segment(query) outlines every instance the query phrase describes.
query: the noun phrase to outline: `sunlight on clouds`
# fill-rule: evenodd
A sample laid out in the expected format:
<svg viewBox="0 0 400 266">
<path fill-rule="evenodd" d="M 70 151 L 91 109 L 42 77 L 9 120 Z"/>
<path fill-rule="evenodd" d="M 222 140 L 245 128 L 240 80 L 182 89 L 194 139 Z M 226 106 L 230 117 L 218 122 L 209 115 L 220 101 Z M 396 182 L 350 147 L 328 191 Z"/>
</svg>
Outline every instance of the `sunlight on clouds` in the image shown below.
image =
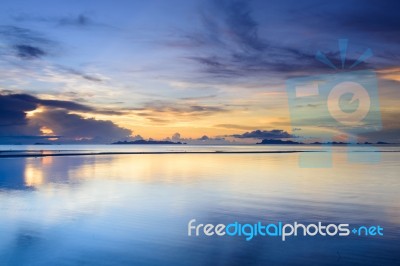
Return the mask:
<svg viewBox="0 0 400 266">
<path fill-rule="evenodd" d="M 389 68 L 385 69 L 377 70 L 378 73 L 382 79 L 391 80 L 395 81 L 400 82 L 400 67 L 396 67 L 392 68 Z"/>
<path fill-rule="evenodd" d="M 52 129 L 45 126 L 42 126 L 40 129 L 40 131 L 43 137 L 44 136 L 52 136 L 54 135 L 54 131 Z M 51 137 L 53 138 L 47 138 L 47 140 L 51 141 L 55 141 L 59 139 L 58 137 L 53 137 L 55 138 Z"/>
<path fill-rule="evenodd" d="M 27 117 L 29 118 L 35 116 L 35 114 L 40 113 L 41 113 L 45 110 L 44 109 L 43 107 L 38 107 L 37 109 L 30 111 L 25 112 Z"/>
<path fill-rule="evenodd" d="M 54 134 L 53 130 L 52 130 L 49 128 L 44 126 L 40 128 L 40 130 L 43 135 L 47 135 Z"/>
</svg>

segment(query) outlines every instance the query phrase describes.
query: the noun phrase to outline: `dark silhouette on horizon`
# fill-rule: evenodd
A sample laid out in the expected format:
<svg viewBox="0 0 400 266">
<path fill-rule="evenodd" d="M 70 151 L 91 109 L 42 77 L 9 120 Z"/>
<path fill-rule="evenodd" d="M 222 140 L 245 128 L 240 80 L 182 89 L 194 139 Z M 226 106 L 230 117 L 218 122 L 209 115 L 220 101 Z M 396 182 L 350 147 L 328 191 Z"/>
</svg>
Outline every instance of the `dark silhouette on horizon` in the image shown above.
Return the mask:
<svg viewBox="0 0 400 266">
<path fill-rule="evenodd" d="M 366 142 L 362 143 L 357 143 L 337 142 L 336 141 L 330 142 L 314 142 L 310 143 L 298 142 L 289 140 L 269 139 L 264 139 L 260 142 L 256 144 L 273 145 L 383 145 L 396 144 L 394 143 L 389 143 L 381 141 L 379 141 L 375 143 Z"/>
<path fill-rule="evenodd" d="M 165 141 L 147 140 L 136 140 L 134 141 L 120 141 L 112 143 L 113 144 L 171 144 L 176 145 L 187 144 L 185 143 L 179 142 Z"/>
</svg>

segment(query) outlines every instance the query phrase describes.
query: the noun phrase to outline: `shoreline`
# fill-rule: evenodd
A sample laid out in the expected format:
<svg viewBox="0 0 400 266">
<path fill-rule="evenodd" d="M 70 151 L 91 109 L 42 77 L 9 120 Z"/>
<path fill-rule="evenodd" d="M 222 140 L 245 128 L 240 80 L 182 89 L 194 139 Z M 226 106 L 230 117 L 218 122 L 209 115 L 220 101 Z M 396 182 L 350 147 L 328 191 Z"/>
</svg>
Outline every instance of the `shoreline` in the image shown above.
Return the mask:
<svg viewBox="0 0 400 266">
<path fill-rule="evenodd" d="M 77 152 L 71 152 L 51 151 L 52 153 L 46 153 L 51 150 L 36 151 L 32 151 L 32 153 L 28 150 L 20 151 L 0 151 L 0 158 L 20 158 L 43 157 L 52 157 L 75 156 L 85 156 L 108 155 L 159 155 L 190 154 L 266 154 L 299 153 L 307 153 L 326 152 L 330 152 L 326 150 L 305 150 L 269 151 L 153 151 L 145 152 L 147 151 L 139 152 Z M 366 153 L 371 152 L 392 153 L 396 153 L 400 152 L 400 150 L 386 151 L 360 151 L 351 151 L 351 153 Z"/>
<path fill-rule="evenodd" d="M 30 157 L 47 157 L 68 156 L 79 156 L 102 155 L 153 155 L 151 154 L 157 155 L 161 155 L 166 154 L 164 155 L 179 154 L 267 154 L 290 153 L 315 152 L 325 152 L 323 151 L 312 151 L 296 150 L 291 151 L 184 151 L 148 152 L 93 152 L 71 153 L 35 153 L 27 154 L 29 153 L 21 154 L 3 154 L 2 155 L 0 151 L 0 158 L 7 158 Z"/>
</svg>

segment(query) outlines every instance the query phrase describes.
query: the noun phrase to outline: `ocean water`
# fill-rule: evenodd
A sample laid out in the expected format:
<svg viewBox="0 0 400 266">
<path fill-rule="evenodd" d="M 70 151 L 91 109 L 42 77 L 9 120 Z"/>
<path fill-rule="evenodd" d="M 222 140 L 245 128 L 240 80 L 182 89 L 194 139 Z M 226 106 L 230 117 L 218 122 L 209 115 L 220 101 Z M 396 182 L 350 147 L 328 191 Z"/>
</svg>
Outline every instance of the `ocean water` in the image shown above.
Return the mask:
<svg viewBox="0 0 400 266">
<path fill-rule="evenodd" d="M 0 265 L 358 265 L 400 265 L 400 147 L 379 147 L 379 161 L 357 163 L 347 160 L 351 157 L 368 158 L 376 156 L 377 152 L 357 146 L 350 157 L 345 146 L 333 147 L 331 168 L 303 168 L 299 166 L 300 153 L 222 153 L 192 154 L 191 151 L 269 151 L 316 150 L 316 146 L 211 146 L 125 145 L 73 146 L 49 146 L 0 146 L 0 155 L 19 154 L 27 155 L 61 153 L 114 152 L 168 152 L 164 154 L 110 154 L 77 156 L 19 157 L 0 157 Z M 288 237 L 284 242 L 278 237 L 255 237 L 247 242 L 244 236 L 188 236 L 188 222 L 195 218 L 197 223 L 258 223 L 292 222 L 311 223 L 348 223 L 354 225 L 381 225 L 384 229 L 384 236 L 314 237 Z M 312 152 L 309 159 L 319 161 L 323 152 Z M 184 151 L 188 154 L 169 154 L 175 151 Z"/>
</svg>

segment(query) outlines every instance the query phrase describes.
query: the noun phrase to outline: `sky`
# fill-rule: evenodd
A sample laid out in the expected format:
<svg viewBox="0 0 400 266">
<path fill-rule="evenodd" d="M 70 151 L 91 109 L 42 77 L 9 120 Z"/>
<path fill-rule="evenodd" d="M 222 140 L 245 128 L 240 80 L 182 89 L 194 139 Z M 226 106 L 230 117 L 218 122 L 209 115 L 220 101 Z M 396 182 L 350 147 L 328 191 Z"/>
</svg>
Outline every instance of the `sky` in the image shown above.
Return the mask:
<svg viewBox="0 0 400 266">
<path fill-rule="evenodd" d="M 301 136 L 319 140 L 328 135 L 333 139 L 346 139 L 350 134 L 360 141 L 400 143 L 399 104 L 400 60 L 400 21 L 398 17 L 399 1 L 290 1 L 286 0 L 252 1 L 42 1 L 12 1 L 0 2 L 0 143 L 110 143 L 115 141 L 143 139 L 169 140 L 203 144 L 256 143 L 263 139 L 297 140 Z M 331 119 L 326 98 L 301 105 L 289 98 L 288 82 L 300 78 L 323 80 L 328 77 L 342 77 L 350 75 L 356 82 L 365 79 L 352 71 L 371 71 L 375 78 L 365 86 L 377 93 L 371 96 L 371 112 L 362 126 L 345 125 Z M 348 40 L 343 68 L 338 40 Z M 318 60 L 316 53 L 323 54 L 336 68 Z M 349 69 L 366 50 L 371 52 L 354 68 Z M 361 98 L 356 102 L 350 97 L 346 103 L 360 105 L 365 99 Z"/>
</svg>

